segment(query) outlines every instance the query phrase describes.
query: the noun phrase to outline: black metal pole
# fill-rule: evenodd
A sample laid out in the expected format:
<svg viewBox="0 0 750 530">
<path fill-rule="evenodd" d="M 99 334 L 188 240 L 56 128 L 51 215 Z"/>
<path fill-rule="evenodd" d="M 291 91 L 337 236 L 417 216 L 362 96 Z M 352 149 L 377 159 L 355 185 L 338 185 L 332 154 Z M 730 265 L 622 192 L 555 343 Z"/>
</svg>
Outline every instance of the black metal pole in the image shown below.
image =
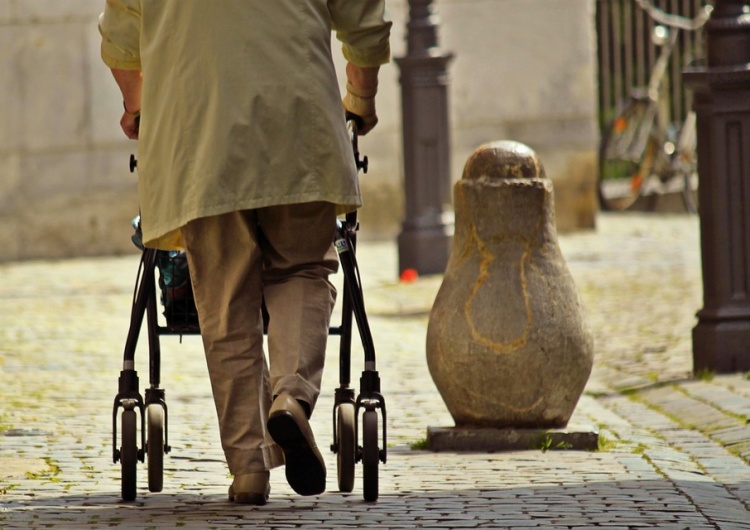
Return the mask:
<svg viewBox="0 0 750 530">
<path fill-rule="evenodd" d="M 689 68 L 684 73 L 686 82 L 693 87 L 698 132 L 699 200 L 704 299 L 702 308 L 697 314 L 699 321 L 693 331 L 693 370 L 726 373 L 750 370 L 750 2 L 743 0 L 716 0 L 711 19 L 707 24 L 707 58 L 705 66 Z"/>
<path fill-rule="evenodd" d="M 440 51 L 437 40 L 438 20 L 432 7 L 432 0 L 409 0 L 410 14 L 408 25 L 408 47 L 406 57 L 395 59 L 401 72 L 405 197 L 405 218 L 398 238 L 399 274 L 407 269 L 414 269 L 421 274 L 443 273 L 447 264 L 452 236 L 450 153 L 448 106 L 448 65 L 453 56 Z"/>
</svg>

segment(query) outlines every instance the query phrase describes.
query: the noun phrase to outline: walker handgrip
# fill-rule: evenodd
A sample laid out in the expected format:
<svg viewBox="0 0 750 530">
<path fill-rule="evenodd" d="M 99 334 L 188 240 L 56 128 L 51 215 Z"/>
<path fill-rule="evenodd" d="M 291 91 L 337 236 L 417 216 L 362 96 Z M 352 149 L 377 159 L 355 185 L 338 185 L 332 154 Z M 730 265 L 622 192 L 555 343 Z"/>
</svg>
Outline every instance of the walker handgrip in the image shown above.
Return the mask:
<svg viewBox="0 0 750 530">
<path fill-rule="evenodd" d="M 358 129 L 361 129 L 364 125 L 364 121 L 362 117 L 347 110 L 345 113 L 347 123 L 352 121 L 355 126 L 354 134 L 358 134 Z"/>
<path fill-rule="evenodd" d="M 363 119 L 359 116 L 348 111 L 345 113 L 347 124 L 350 131 L 350 137 L 352 145 L 355 162 L 357 170 L 361 170 L 367 174 L 369 163 L 367 156 L 360 158 L 360 155 L 358 147 L 358 129 L 363 126 Z"/>
</svg>

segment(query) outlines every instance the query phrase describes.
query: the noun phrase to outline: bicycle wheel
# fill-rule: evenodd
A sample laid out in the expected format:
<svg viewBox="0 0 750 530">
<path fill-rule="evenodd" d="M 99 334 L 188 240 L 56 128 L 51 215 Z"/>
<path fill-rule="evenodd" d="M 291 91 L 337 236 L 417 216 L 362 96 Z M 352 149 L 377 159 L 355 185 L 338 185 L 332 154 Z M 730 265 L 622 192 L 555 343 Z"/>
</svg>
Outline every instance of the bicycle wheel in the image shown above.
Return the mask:
<svg viewBox="0 0 750 530">
<path fill-rule="evenodd" d="M 646 180 L 650 175 L 658 153 L 658 145 L 650 133 L 653 120 L 653 112 L 648 101 L 634 100 L 613 120 L 604 134 L 599 153 L 600 165 L 600 174 L 598 190 L 601 207 L 605 210 L 624 210 L 630 207 L 637 199 Z"/>
<path fill-rule="evenodd" d="M 379 492 L 378 477 L 379 450 L 378 445 L 378 420 L 377 413 L 373 410 L 366 410 L 363 415 L 363 486 L 364 500 L 370 502 L 377 500 Z"/>
<path fill-rule="evenodd" d="M 136 497 L 136 479 L 138 455 L 137 442 L 137 416 L 135 410 L 124 410 L 121 419 L 121 441 L 122 443 L 120 452 L 121 472 L 121 496 L 124 501 L 133 501 Z"/>
<path fill-rule="evenodd" d="M 149 491 L 154 492 L 160 492 L 163 488 L 163 473 L 164 451 L 165 446 L 164 439 L 164 427 L 165 423 L 164 414 L 164 410 L 160 404 L 152 404 L 147 407 L 147 433 L 148 435 L 146 443 L 147 453 L 147 466 Z"/>
<path fill-rule="evenodd" d="M 355 444 L 355 408 L 353 403 L 341 403 L 337 410 L 337 446 L 338 444 L 337 459 L 338 484 L 340 492 L 352 492 L 354 483 L 356 447 Z"/>
</svg>

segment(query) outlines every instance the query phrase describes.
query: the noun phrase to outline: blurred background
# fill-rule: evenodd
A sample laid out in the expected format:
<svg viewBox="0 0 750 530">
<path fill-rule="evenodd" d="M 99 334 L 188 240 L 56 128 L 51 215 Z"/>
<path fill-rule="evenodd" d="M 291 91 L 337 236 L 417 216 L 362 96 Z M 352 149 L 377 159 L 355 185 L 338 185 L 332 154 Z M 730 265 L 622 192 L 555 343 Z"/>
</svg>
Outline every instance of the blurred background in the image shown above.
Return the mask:
<svg viewBox="0 0 750 530">
<path fill-rule="evenodd" d="M 129 155 L 137 152 L 137 144 L 124 138 L 118 124 L 122 109 L 121 98 L 110 73 L 100 60 L 97 20 L 106 0 L 0 0 L 0 261 L 114 254 L 136 252 L 130 241 L 130 221 L 138 212 L 136 177 L 128 172 Z M 601 4 L 623 6 L 623 0 L 436 0 L 431 4 L 437 17 L 438 51 L 455 55 L 448 67 L 448 103 L 451 180 L 459 180 L 465 160 L 477 146 L 493 140 L 512 139 L 528 145 L 538 152 L 555 187 L 558 231 L 595 229 L 597 210 L 597 154 L 601 123 L 600 65 Z M 397 237 L 404 214 L 401 84 L 399 66 L 394 62 L 381 69 L 378 128 L 360 141 L 360 150 L 370 158 L 370 171 L 361 177 L 366 203 L 361 212 L 363 238 L 388 239 Z M 391 42 L 394 59 L 405 56 L 409 1 L 387 0 L 389 14 L 394 23 Z M 334 55 L 339 71 L 343 75 L 343 60 L 334 39 Z"/>
</svg>

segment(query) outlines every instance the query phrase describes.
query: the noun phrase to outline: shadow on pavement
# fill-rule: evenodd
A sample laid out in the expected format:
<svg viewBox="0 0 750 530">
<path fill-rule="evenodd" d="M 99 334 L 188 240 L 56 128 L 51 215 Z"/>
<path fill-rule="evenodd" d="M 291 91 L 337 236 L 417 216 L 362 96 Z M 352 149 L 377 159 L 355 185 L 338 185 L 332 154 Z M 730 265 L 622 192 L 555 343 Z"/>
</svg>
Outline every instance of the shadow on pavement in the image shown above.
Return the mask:
<svg viewBox="0 0 750 530">
<path fill-rule="evenodd" d="M 587 481 L 572 485 L 566 477 L 559 477 L 562 485 L 541 484 L 537 487 L 503 487 L 503 477 L 498 475 L 496 488 L 451 489 L 450 481 L 393 495 L 383 493 L 377 503 L 365 503 L 357 493 L 343 494 L 334 492 L 315 497 L 275 496 L 264 507 L 238 506 L 227 502 L 224 495 L 191 493 L 143 495 L 134 503 L 120 503 L 117 491 L 93 495 L 36 496 L 27 500 L 3 504 L 1 527 L 6 529 L 39 527 L 70 528 L 229 528 L 248 526 L 267 528 L 360 528 L 491 527 L 536 526 L 546 528 L 572 528 L 604 525 L 633 528 L 748 528 L 748 508 L 721 485 L 699 476 L 676 481 L 650 480 L 597 481 L 595 476 L 578 478 Z M 735 485 L 738 490 L 749 491 L 750 481 Z"/>
</svg>

